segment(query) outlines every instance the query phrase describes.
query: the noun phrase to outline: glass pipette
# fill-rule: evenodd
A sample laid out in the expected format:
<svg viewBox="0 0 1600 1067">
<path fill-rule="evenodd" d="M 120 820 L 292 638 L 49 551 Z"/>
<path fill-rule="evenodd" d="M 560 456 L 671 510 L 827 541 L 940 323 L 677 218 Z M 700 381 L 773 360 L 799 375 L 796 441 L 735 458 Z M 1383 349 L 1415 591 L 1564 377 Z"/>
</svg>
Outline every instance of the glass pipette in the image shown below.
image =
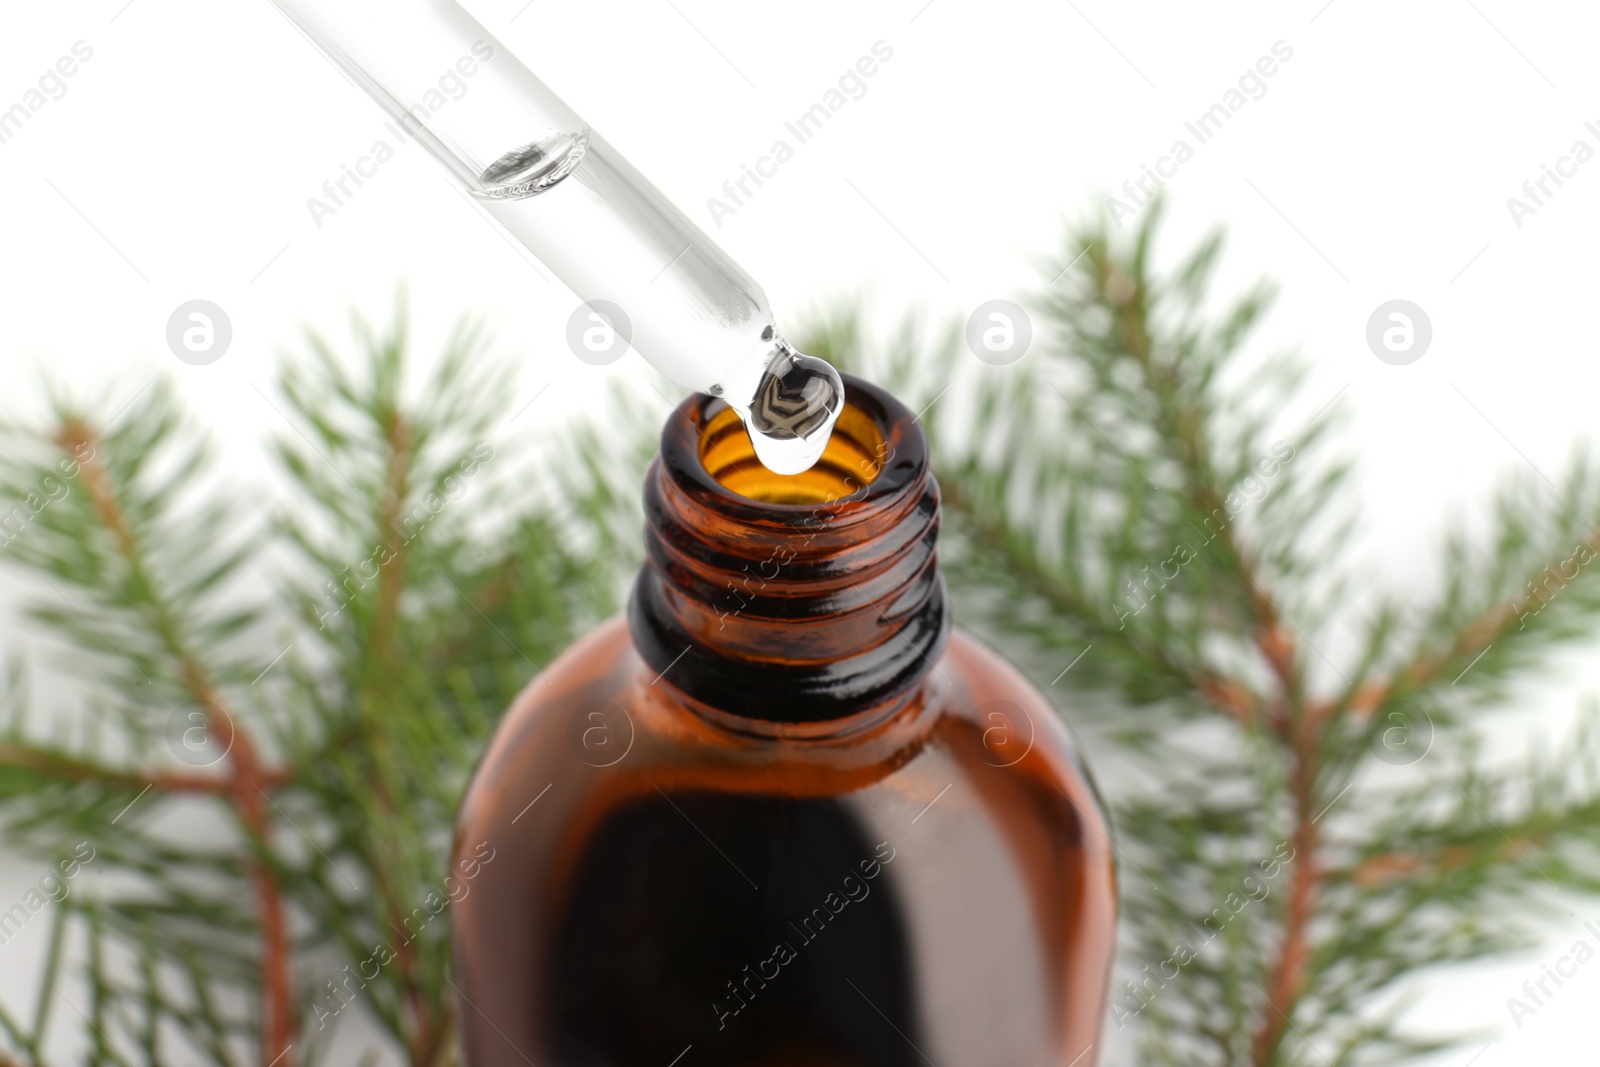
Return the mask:
<svg viewBox="0 0 1600 1067">
<path fill-rule="evenodd" d="M 761 463 L 780 474 L 800 473 L 819 459 L 843 404 L 843 381 L 828 362 L 798 353 L 779 333 L 766 294 L 752 278 L 455 0 L 273 0 L 320 49 L 438 159 L 497 220 L 585 302 L 608 301 L 622 308 L 631 326 L 630 344 L 659 372 L 684 388 L 723 397 L 743 418 Z"/>
</svg>

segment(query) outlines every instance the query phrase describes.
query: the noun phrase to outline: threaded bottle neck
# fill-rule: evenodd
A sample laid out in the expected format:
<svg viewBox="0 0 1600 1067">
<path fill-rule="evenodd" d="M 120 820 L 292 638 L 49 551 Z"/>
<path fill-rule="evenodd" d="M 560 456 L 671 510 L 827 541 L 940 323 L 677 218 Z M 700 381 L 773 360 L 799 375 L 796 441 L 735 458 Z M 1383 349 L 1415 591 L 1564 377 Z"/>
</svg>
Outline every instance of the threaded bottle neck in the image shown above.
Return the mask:
<svg viewBox="0 0 1600 1067">
<path fill-rule="evenodd" d="M 632 593 L 629 620 L 636 647 L 660 680 L 723 716 L 758 724 L 826 724 L 900 702 L 919 687 L 943 647 L 948 625 L 943 585 L 937 567 L 938 487 L 930 472 L 925 438 L 910 412 L 888 393 L 846 375 L 846 405 L 822 460 L 804 475 L 778 476 L 761 467 L 737 414 L 721 400 L 693 395 L 669 418 L 644 487 L 647 556 Z"/>
</svg>

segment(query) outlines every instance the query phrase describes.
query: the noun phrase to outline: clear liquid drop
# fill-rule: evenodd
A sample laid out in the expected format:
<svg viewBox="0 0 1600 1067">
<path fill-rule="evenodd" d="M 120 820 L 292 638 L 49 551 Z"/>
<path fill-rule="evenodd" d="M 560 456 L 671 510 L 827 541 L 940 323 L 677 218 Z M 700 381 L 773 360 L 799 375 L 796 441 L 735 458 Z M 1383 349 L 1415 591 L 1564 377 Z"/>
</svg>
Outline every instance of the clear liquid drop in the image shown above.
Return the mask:
<svg viewBox="0 0 1600 1067">
<path fill-rule="evenodd" d="M 762 375 L 748 406 L 733 404 L 743 420 L 760 463 L 777 474 L 797 475 L 813 467 L 823 454 L 844 403 L 844 384 L 837 370 L 825 360 L 800 353 L 780 340 L 780 347 Z"/>
</svg>

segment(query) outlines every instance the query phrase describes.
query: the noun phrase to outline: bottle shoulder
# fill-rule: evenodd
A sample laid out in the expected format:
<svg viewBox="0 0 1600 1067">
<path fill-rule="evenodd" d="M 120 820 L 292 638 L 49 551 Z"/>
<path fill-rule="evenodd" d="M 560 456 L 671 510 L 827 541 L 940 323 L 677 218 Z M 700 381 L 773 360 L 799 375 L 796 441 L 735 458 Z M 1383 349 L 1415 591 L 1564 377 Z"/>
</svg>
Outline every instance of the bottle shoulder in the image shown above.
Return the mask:
<svg viewBox="0 0 1600 1067">
<path fill-rule="evenodd" d="M 1002 656 L 956 627 L 921 689 L 879 721 L 840 736 L 805 738 L 744 733 L 693 709 L 670 685 L 670 671 L 652 672 L 635 649 L 624 619 L 605 622 L 534 677 L 507 713 L 477 772 L 466 806 L 516 804 L 530 782 L 584 784 L 603 790 L 633 781 L 622 790 L 686 788 L 818 796 L 849 794 L 892 778 L 912 780 L 947 762 L 967 776 L 1014 775 L 1061 796 L 1103 837 L 1109 829 L 1075 741 L 1048 700 Z"/>
</svg>

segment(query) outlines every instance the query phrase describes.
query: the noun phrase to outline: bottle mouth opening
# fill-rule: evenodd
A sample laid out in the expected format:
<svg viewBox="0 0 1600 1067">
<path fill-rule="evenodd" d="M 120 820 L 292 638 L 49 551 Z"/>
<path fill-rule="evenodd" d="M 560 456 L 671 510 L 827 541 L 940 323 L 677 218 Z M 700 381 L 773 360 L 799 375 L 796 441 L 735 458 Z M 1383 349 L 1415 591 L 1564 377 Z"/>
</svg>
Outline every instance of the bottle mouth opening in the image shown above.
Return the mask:
<svg viewBox="0 0 1600 1067">
<path fill-rule="evenodd" d="M 694 522 L 704 529 L 711 515 L 726 534 L 746 526 L 801 535 L 816 549 L 831 538 L 824 530 L 842 535 L 858 523 L 887 524 L 922 497 L 928 473 L 927 444 L 913 414 L 888 392 L 850 375 L 842 375 L 846 395 L 835 430 L 818 464 L 797 476 L 776 474 L 762 466 L 738 414 L 723 400 L 699 393 L 686 399 L 662 429 L 660 461 L 661 477 L 676 488 L 684 505 L 702 513 Z M 858 530 L 849 535 L 850 541 L 865 536 Z"/>
<path fill-rule="evenodd" d="M 702 434 L 697 457 L 705 471 L 718 485 L 748 500 L 771 505 L 804 506 L 831 502 L 856 494 L 877 480 L 887 454 L 885 432 L 865 410 L 848 400 L 837 420 L 831 437 L 819 461 L 807 471 L 790 475 L 775 473 L 760 462 L 751 439 L 737 412 L 727 406 L 710 417 Z"/>
<path fill-rule="evenodd" d="M 749 535 L 790 537 L 786 544 L 797 553 L 826 553 L 886 532 L 923 498 L 928 480 L 928 445 L 914 415 L 886 391 L 845 373 L 845 401 L 821 461 L 802 474 L 775 474 L 762 465 L 736 411 L 720 398 L 699 394 L 687 398 L 662 429 L 658 481 L 673 490 L 658 497 L 662 505 L 679 512 L 701 541 L 714 542 L 722 552 L 747 552 Z M 646 492 L 646 514 L 654 496 Z"/>
</svg>

